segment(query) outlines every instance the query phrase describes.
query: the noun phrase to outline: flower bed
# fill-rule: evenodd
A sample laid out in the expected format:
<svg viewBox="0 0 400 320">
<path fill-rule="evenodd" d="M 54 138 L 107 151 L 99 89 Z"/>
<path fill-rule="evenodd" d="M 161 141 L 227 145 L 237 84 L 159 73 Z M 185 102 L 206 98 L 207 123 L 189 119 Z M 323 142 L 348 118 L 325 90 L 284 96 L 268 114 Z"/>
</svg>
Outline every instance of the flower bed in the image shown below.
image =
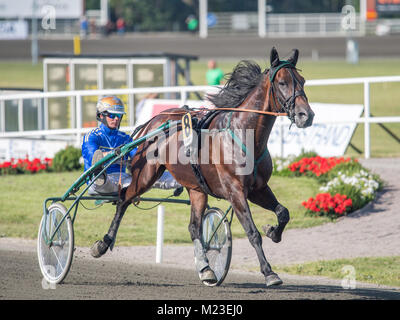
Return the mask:
<svg viewBox="0 0 400 320">
<path fill-rule="evenodd" d="M 382 187 L 382 181 L 377 175 L 372 174 L 359 163 L 357 159 L 338 157 L 340 158 L 332 157 L 326 158 L 318 156 L 314 153 L 308 153 L 297 157 L 293 157 L 289 159 L 280 159 L 274 160 L 274 174 L 288 176 L 306 176 L 314 178 L 321 185 L 320 190 L 321 192 L 314 197 L 302 202 L 307 214 L 318 216 L 326 215 L 332 218 L 336 218 L 347 214 L 361 208 L 371 201 L 375 199 L 377 193 Z"/>
<path fill-rule="evenodd" d="M 315 196 L 315 199 L 311 197 L 307 202 L 305 200 L 302 204 L 309 212 L 315 214 L 326 215 L 334 218 L 335 217 L 343 215 L 346 213 L 351 211 L 353 203 L 351 198 L 349 198 L 345 195 L 340 194 L 338 193 L 333 196 L 329 193 L 320 193 Z"/>
<path fill-rule="evenodd" d="M 0 164 L 0 174 L 15 174 L 32 173 L 36 173 L 42 171 L 51 171 L 52 159 L 48 158 L 42 159 L 43 160 L 36 158 L 31 161 L 27 158 L 23 159 L 13 159 L 12 157 L 11 161 L 6 161 Z"/>
<path fill-rule="evenodd" d="M 332 168 L 341 163 L 345 163 L 351 161 L 351 158 L 337 158 L 333 157 L 325 158 L 318 156 L 314 156 L 316 157 L 303 158 L 296 162 L 289 164 L 289 170 L 296 173 L 310 175 L 314 175 L 318 177 L 329 172 Z"/>
</svg>

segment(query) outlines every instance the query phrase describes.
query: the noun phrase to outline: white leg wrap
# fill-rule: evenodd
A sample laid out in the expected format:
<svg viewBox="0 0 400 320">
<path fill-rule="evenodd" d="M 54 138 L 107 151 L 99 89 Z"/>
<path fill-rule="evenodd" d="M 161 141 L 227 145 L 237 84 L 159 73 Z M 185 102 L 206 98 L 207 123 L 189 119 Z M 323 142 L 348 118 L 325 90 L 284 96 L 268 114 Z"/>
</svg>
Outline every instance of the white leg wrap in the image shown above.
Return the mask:
<svg viewBox="0 0 400 320">
<path fill-rule="evenodd" d="M 208 260 L 205 254 L 204 249 L 200 240 L 198 239 L 196 239 L 193 241 L 194 245 L 194 249 L 195 263 L 196 269 L 199 273 L 200 272 L 209 266 L 208 261 Z"/>
</svg>

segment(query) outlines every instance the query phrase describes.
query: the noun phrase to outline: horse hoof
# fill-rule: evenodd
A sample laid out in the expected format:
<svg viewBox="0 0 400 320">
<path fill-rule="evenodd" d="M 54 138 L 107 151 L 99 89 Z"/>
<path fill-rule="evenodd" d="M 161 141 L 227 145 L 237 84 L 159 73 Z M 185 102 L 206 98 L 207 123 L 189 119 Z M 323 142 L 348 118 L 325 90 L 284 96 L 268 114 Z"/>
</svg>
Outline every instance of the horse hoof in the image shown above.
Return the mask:
<svg viewBox="0 0 400 320">
<path fill-rule="evenodd" d="M 105 254 L 109 246 L 104 242 L 101 240 L 97 240 L 93 245 L 90 250 L 92 257 L 97 258 L 98 258 Z"/>
<path fill-rule="evenodd" d="M 207 286 L 211 286 L 218 282 L 214 272 L 209 268 L 207 268 L 207 269 L 200 273 L 199 272 L 200 279 L 203 283 L 203 284 Z"/>
<path fill-rule="evenodd" d="M 266 285 L 267 287 L 272 286 L 277 286 L 282 284 L 283 282 L 279 277 L 277 274 L 273 273 L 269 274 L 271 275 L 266 276 Z"/>
<path fill-rule="evenodd" d="M 265 225 L 267 226 L 263 226 L 262 228 L 268 238 L 270 238 L 273 242 L 278 243 L 281 241 L 281 236 L 275 233 L 276 229 L 275 227 L 270 225 Z"/>
</svg>

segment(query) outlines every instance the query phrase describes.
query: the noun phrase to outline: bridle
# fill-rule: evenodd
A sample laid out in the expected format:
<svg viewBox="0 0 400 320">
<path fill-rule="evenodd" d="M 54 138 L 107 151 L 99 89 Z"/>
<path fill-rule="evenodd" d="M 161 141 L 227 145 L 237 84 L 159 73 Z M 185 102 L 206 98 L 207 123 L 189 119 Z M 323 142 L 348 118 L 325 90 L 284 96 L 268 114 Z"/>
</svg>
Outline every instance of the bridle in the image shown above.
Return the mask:
<svg viewBox="0 0 400 320">
<path fill-rule="evenodd" d="M 279 113 L 283 112 L 286 113 L 292 124 L 295 122 L 295 99 L 300 96 L 303 96 L 307 99 L 306 95 L 303 89 L 299 90 L 296 90 L 297 84 L 300 84 L 300 82 L 294 74 L 293 71 L 296 67 L 289 61 L 284 60 L 279 62 L 277 66 L 273 67 L 266 71 L 269 76 L 270 84 L 269 95 L 272 99 L 274 106 L 274 110 Z M 285 99 L 282 95 L 277 94 L 278 90 L 276 88 L 274 82 L 277 72 L 283 68 L 287 68 L 291 75 L 293 91 L 292 95 Z M 281 106 L 280 108 L 277 107 L 276 100 L 278 101 Z"/>
</svg>

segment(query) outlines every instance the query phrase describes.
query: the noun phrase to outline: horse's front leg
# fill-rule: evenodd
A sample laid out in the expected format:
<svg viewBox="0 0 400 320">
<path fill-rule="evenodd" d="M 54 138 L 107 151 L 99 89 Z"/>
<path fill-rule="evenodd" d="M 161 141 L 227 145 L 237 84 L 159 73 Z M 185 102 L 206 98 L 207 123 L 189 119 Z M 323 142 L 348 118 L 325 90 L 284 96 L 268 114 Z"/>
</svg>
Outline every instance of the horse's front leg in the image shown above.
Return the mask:
<svg viewBox="0 0 400 320">
<path fill-rule="evenodd" d="M 251 244 L 255 249 L 259 260 L 261 272 L 264 276 L 266 281 L 266 286 L 277 285 L 282 284 L 282 280 L 273 272 L 271 267 L 266 258 L 262 246 L 262 238 L 254 222 L 246 199 L 243 193 L 238 194 L 236 193 L 231 199 L 231 203 L 234 210 L 238 218 L 246 233 Z"/>
<path fill-rule="evenodd" d="M 258 190 L 253 191 L 248 195 L 248 199 L 252 202 L 260 206 L 265 209 L 269 210 L 274 211 L 277 217 L 278 222 L 278 226 L 271 226 L 269 225 L 263 226 L 263 229 L 266 234 L 266 236 L 270 238 L 276 243 L 281 241 L 282 234 L 286 225 L 289 221 L 290 217 L 288 209 L 279 203 L 270 188 L 267 185 L 265 188 Z"/>
<path fill-rule="evenodd" d="M 206 256 L 205 252 L 201 238 L 202 226 L 202 217 L 207 205 L 207 196 L 205 193 L 191 189 L 190 188 L 189 194 L 191 205 L 191 215 L 190 222 L 188 228 L 190 235 L 194 245 L 194 249 L 195 263 L 196 269 L 200 276 L 201 282 L 206 282 L 210 284 L 215 283 L 217 279 L 213 271 L 209 266 L 208 260 Z"/>
</svg>

